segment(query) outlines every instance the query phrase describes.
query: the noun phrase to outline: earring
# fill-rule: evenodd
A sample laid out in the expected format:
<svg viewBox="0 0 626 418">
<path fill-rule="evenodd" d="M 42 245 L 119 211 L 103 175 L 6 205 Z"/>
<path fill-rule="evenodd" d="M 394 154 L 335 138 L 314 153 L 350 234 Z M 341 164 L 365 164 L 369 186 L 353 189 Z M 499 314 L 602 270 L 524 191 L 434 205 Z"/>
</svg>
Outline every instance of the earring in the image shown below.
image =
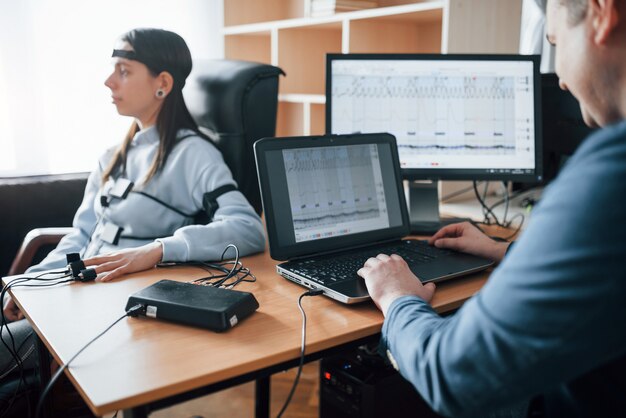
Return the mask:
<svg viewBox="0 0 626 418">
<path fill-rule="evenodd" d="M 165 93 L 162 89 L 158 89 L 156 92 L 156 97 L 159 98 L 163 98 L 165 94 Z"/>
</svg>

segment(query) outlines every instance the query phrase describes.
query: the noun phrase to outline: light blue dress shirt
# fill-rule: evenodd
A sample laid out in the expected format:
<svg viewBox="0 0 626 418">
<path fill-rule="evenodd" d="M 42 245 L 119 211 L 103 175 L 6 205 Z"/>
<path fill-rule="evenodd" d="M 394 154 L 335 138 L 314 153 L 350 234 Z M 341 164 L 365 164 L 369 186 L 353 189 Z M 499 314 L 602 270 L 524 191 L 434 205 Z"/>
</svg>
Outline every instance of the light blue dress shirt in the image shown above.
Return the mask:
<svg viewBox="0 0 626 418">
<path fill-rule="evenodd" d="M 113 179 L 102 185 L 102 174 L 114 154 L 110 149 L 100 158 L 98 168 L 89 176 L 83 200 L 73 220 L 73 232 L 63 238 L 57 247 L 38 265 L 31 268 L 29 272 L 61 268 L 66 265 L 65 254 L 75 252 L 84 253 L 84 258 L 159 241 L 163 247 L 163 261 L 219 260 L 225 247 L 231 243 L 237 245 L 241 255 L 263 251 L 265 246 L 264 230 L 260 219 L 244 196 L 238 191 L 231 191 L 217 198 L 219 206 L 212 222 L 206 225 L 193 225 L 193 217 L 186 217 L 143 195 L 131 192 L 126 199 L 112 199 L 108 208 L 102 207 L 100 200 L 101 195 L 106 195 L 113 184 Z M 189 215 L 195 214 L 203 209 L 203 195 L 224 185 L 236 184 L 220 153 L 213 144 L 189 131 L 179 131 L 178 138 L 185 137 L 173 149 L 161 171 L 145 185 L 143 181 L 151 165 L 159 144 L 158 132 L 154 126 L 136 133 L 128 150 L 126 172 L 121 176 L 135 183 L 132 191 L 142 191 Z M 118 244 L 112 245 L 101 238 L 108 223 L 124 228 Z"/>
<path fill-rule="evenodd" d="M 403 376 L 411 382 L 435 411 L 451 417 L 474 416 L 528 399 L 536 394 L 553 392 L 568 393 L 568 383 L 576 379 L 578 383 L 589 372 L 612 362 L 623 365 L 617 360 L 626 353 L 626 122 L 600 131 L 587 139 L 554 182 L 544 192 L 541 202 L 535 207 L 528 227 L 480 292 L 468 301 L 453 316 L 441 317 L 419 297 L 402 297 L 391 303 L 382 333 L 382 348 L 397 365 Z M 624 377 L 620 382 L 607 384 L 609 393 L 595 394 L 604 397 L 601 401 L 584 391 L 570 392 L 568 401 L 578 417 L 577 396 L 586 396 L 585 405 L 593 410 L 593 402 L 606 409 L 606 403 L 624 397 Z"/>
</svg>

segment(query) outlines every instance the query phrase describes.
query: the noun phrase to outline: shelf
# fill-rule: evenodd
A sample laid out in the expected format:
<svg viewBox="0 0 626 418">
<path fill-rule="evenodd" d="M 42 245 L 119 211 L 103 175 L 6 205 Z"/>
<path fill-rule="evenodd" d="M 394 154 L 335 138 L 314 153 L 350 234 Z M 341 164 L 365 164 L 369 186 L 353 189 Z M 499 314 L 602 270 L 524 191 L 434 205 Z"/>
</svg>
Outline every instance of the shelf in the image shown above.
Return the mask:
<svg viewBox="0 0 626 418">
<path fill-rule="evenodd" d="M 442 31 L 443 11 L 439 9 L 420 12 L 407 13 L 391 16 L 383 16 L 367 19 L 356 19 L 349 22 L 349 32 L 350 30 L 348 52 L 355 53 L 377 52 L 382 53 L 440 53 L 442 49 Z M 384 32 L 385 36 L 379 36 Z"/>
<path fill-rule="evenodd" d="M 330 25 L 318 25 L 301 28 L 291 28 L 278 30 L 278 50 L 277 65 L 284 70 L 287 75 L 282 81 L 279 92 L 283 94 L 325 94 L 325 77 L 326 53 L 331 52 L 342 52 L 342 28 L 332 24 Z M 303 45 L 308 45 L 304 49 Z"/>
<path fill-rule="evenodd" d="M 310 135 L 323 135 L 325 132 L 325 105 L 323 104 L 312 103 L 310 106 Z"/>
<path fill-rule="evenodd" d="M 519 45 L 519 27 L 521 19 L 521 1 L 514 0 L 377 0 L 379 7 L 316 17 L 307 17 L 307 6 L 311 0 L 224 0 L 224 26 L 221 32 L 224 36 L 225 58 L 240 59 L 268 63 L 282 68 L 287 76 L 280 79 L 277 136 L 319 135 L 325 132 L 325 82 L 326 54 L 331 53 L 514 53 Z M 442 182 L 442 189 L 449 189 L 448 185 Z"/>
<path fill-rule="evenodd" d="M 304 104 L 302 103 L 321 104 L 325 104 L 326 100 L 325 95 L 319 94 L 279 94 L 279 100 L 283 102 L 297 103 Z"/>
<path fill-rule="evenodd" d="M 304 17 L 304 1 L 284 0 L 224 0 L 224 27 L 236 25 L 253 24 L 259 22 L 273 21 L 287 19 L 300 18 Z"/>
<path fill-rule="evenodd" d="M 273 29 L 284 29 L 329 24 L 339 24 L 346 21 L 375 18 L 380 18 L 388 16 L 413 14 L 435 10 L 443 11 L 445 5 L 445 1 L 437 0 L 410 4 L 372 9 L 368 9 L 351 12 L 341 13 L 329 16 L 312 18 L 306 17 L 281 20 L 277 19 L 272 21 L 262 21 L 262 19 L 257 19 L 258 23 L 242 24 L 235 26 L 225 25 L 222 31 L 223 35 L 228 35 L 269 31 Z M 224 4 L 229 4 L 230 0 L 226 0 Z M 245 2 L 245 0 L 236 0 L 234 1 Z"/>
<path fill-rule="evenodd" d="M 225 58 L 230 59 L 239 60 L 254 61 L 268 64 L 272 64 L 271 51 L 271 33 L 256 33 L 236 35 L 226 36 L 224 42 Z"/>
<path fill-rule="evenodd" d="M 300 103 L 279 102 L 278 107 L 277 119 L 276 136 L 280 137 L 289 136 L 298 136 L 304 134 L 304 104 Z"/>
<path fill-rule="evenodd" d="M 276 135 L 280 137 L 287 136 L 323 135 L 325 132 L 325 104 L 309 102 L 299 103 L 294 102 L 280 101 L 278 107 L 278 111 Z"/>
</svg>

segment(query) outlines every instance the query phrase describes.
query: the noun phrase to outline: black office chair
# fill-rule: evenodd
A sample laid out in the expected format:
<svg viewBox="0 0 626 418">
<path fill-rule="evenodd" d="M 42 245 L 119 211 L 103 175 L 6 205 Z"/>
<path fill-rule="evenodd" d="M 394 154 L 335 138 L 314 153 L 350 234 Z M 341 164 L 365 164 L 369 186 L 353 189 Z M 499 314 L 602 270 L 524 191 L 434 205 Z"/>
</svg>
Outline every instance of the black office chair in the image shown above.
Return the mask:
<svg viewBox="0 0 626 418">
<path fill-rule="evenodd" d="M 190 112 L 200 127 L 218 146 L 240 189 L 254 208 L 257 213 L 261 214 L 262 208 L 253 150 L 254 141 L 264 137 L 275 135 L 278 95 L 278 77 L 285 72 L 274 66 L 244 61 L 224 60 L 207 60 L 195 63 L 183 93 Z"/>
<path fill-rule="evenodd" d="M 253 151 L 253 143 L 262 137 L 273 136 L 275 132 L 278 96 L 278 77 L 285 73 L 279 68 L 269 65 L 251 62 L 228 60 L 204 60 L 195 62 L 183 92 L 190 112 L 200 127 L 215 143 L 222 153 L 241 191 L 254 208 L 257 213 L 261 214 L 262 208 Z M 66 228 L 39 228 L 29 232 L 12 264 L 9 275 L 22 274 L 33 262 L 35 256 L 39 253 L 39 261 L 42 257 L 42 246 L 48 247 L 46 253 L 56 246 L 62 237 L 72 229 Z"/>
</svg>

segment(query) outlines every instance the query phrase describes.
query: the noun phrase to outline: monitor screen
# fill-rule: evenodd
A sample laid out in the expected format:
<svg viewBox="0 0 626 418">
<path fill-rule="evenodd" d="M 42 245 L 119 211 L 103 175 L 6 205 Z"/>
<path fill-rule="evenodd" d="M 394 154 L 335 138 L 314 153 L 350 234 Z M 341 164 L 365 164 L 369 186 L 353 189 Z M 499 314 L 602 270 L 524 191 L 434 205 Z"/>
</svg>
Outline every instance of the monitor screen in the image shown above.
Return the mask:
<svg viewBox="0 0 626 418">
<path fill-rule="evenodd" d="M 318 136 L 281 138 L 266 138 L 255 142 L 255 154 L 259 176 L 271 256 L 278 260 L 356 246 L 369 245 L 374 242 L 396 239 L 408 234 L 409 223 L 403 191 L 395 138 L 388 134 L 378 134 Z"/>
<path fill-rule="evenodd" d="M 327 133 L 338 134 L 388 132 L 396 136 L 401 166 L 405 178 L 457 180 L 507 180 L 535 182 L 542 179 L 542 162 L 539 59 L 535 56 L 500 55 L 354 54 L 328 54 L 327 59 L 326 116 Z"/>
</svg>

